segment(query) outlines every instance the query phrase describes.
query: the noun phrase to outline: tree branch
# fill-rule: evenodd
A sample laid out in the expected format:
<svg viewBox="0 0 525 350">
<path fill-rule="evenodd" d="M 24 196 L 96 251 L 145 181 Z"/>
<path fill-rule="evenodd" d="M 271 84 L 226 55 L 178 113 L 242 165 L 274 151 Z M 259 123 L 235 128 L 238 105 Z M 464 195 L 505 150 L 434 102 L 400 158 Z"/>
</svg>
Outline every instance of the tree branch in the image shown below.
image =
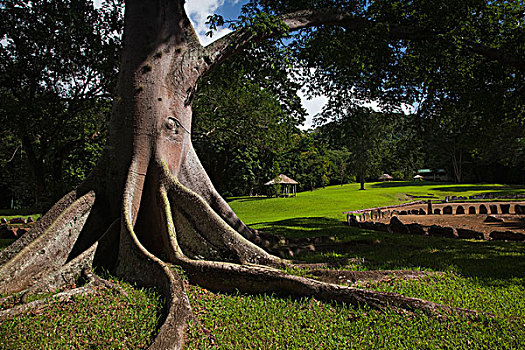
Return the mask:
<svg viewBox="0 0 525 350">
<path fill-rule="evenodd" d="M 326 9 L 324 10 L 305 10 L 287 14 L 280 16 L 282 23 L 287 27 L 289 31 L 294 31 L 306 28 L 322 25 L 342 25 L 351 29 L 356 30 L 364 26 L 370 28 L 370 23 L 365 19 L 346 12 L 341 12 Z M 210 67 L 222 61 L 246 47 L 248 43 L 260 41 L 283 34 L 283 32 L 277 30 L 261 32 L 257 32 L 250 27 L 244 27 L 221 38 L 206 47 L 204 51 L 205 55 L 205 60 Z"/>
<path fill-rule="evenodd" d="M 319 10 L 303 10 L 279 16 L 282 22 L 289 32 L 323 25 L 332 26 L 340 26 L 348 30 L 356 32 L 367 30 L 380 25 L 383 32 L 390 40 L 431 40 L 442 42 L 443 38 L 439 36 L 444 33 L 438 30 L 422 28 L 408 25 L 393 25 L 377 22 L 348 12 L 344 12 L 338 9 L 323 9 Z M 271 30 L 258 32 L 249 26 L 237 30 L 221 38 L 204 48 L 203 53 L 203 60 L 208 64 L 208 69 L 245 48 L 249 43 L 257 42 L 284 34 L 282 30 Z M 498 49 L 488 47 L 481 44 L 473 44 L 466 47 L 467 51 L 479 54 L 487 58 L 521 70 L 525 69 L 525 61 L 518 56 L 505 53 Z"/>
</svg>

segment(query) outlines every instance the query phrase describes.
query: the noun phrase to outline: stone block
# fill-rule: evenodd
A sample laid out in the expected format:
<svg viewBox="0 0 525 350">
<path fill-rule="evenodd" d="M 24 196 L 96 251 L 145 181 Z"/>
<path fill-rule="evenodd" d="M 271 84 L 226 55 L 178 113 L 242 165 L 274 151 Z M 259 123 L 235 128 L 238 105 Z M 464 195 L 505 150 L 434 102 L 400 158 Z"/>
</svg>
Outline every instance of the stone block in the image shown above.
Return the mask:
<svg viewBox="0 0 525 350">
<path fill-rule="evenodd" d="M 455 238 L 454 231 L 455 230 L 451 227 L 444 227 L 436 225 L 433 225 L 428 228 L 428 234 L 431 236 L 442 237 L 451 238 Z"/>
<path fill-rule="evenodd" d="M 480 239 L 480 240 L 484 239 L 484 236 L 482 232 L 480 232 L 473 230 L 462 228 L 457 228 L 456 232 L 457 232 L 458 237 L 464 239 Z"/>
<path fill-rule="evenodd" d="M 16 217 L 18 218 L 14 218 L 9 221 L 10 224 L 24 224 L 26 223 L 25 219 L 24 219 L 21 217 Z"/>
<path fill-rule="evenodd" d="M 425 227 L 417 223 L 412 223 L 406 225 L 407 228 L 409 233 L 415 235 L 425 235 L 427 230 L 426 229 Z"/>
<path fill-rule="evenodd" d="M 393 233 L 408 234 L 408 228 L 395 216 L 391 218 L 389 226 L 390 226 L 390 229 Z"/>
<path fill-rule="evenodd" d="M 494 240 L 498 240 L 517 241 L 524 241 L 525 239 L 525 235 L 518 232 L 508 231 L 492 231 L 488 236 Z"/>
</svg>

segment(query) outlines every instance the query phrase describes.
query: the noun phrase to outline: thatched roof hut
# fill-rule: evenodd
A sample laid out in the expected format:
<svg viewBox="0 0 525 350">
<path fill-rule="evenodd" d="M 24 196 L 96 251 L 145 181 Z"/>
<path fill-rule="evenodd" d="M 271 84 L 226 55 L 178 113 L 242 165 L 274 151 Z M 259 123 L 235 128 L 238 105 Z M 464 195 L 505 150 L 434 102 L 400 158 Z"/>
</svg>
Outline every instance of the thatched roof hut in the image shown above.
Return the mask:
<svg viewBox="0 0 525 350">
<path fill-rule="evenodd" d="M 298 183 L 298 182 L 283 174 L 281 174 L 277 177 L 279 178 L 279 182 L 277 182 L 283 186 L 283 194 L 286 196 L 290 195 L 295 197 L 296 195 L 296 187 Z M 276 183 L 277 178 L 269 181 L 263 184 L 267 186 L 272 185 Z"/>
<path fill-rule="evenodd" d="M 417 181 L 421 181 L 423 180 L 423 176 L 419 175 L 416 175 L 412 178 Z"/>
<path fill-rule="evenodd" d="M 385 174 L 381 175 L 378 179 L 381 181 L 389 181 L 393 180 L 393 177 L 390 175 L 388 174 Z"/>
</svg>

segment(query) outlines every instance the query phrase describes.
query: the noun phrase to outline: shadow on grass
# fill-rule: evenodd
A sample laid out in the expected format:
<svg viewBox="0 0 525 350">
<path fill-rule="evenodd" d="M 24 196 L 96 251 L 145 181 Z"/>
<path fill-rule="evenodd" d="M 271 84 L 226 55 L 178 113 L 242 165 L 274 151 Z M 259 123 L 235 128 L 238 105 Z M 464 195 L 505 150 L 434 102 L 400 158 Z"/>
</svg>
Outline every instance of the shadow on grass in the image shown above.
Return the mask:
<svg viewBox="0 0 525 350">
<path fill-rule="evenodd" d="M 508 186 L 507 188 L 503 188 L 500 186 L 493 186 L 473 185 L 469 185 L 463 186 L 460 185 L 456 186 L 441 187 L 429 188 L 432 190 L 447 192 L 457 192 L 478 191 L 482 191 L 489 192 L 492 194 L 504 194 L 513 193 L 522 188 L 518 187 L 514 187 Z"/>
<path fill-rule="evenodd" d="M 335 219 L 312 217 L 310 218 L 298 218 L 269 223 L 258 224 L 256 228 L 272 233 L 292 238 L 323 236 L 333 236 L 344 249 L 333 249 L 338 259 L 360 259 L 365 262 L 358 268 L 371 269 L 410 269 L 419 268 L 437 271 L 454 271 L 464 276 L 478 278 L 492 284 L 491 280 L 514 279 L 522 279 L 516 283 L 525 284 L 525 244 L 518 242 L 500 242 L 451 239 L 434 237 L 394 234 L 359 229 L 347 226 Z M 312 262 L 325 262 L 330 254 L 315 252 L 296 258 Z"/>
<path fill-rule="evenodd" d="M 259 196 L 255 197 L 228 197 L 224 199 L 228 202 L 236 201 L 239 202 L 249 202 L 267 199 L 271 198 L 272 197 L 263 196 Z"/>
<path fill-rule="evenodd" d="M 27 208 L 29 209 L 0 209 L 0 217 L 7 216 L 22 216 L 33 215 L 39 213 L 43 212 L 42 211 L 37 209 Z"/>
<path fill-rule="evenodd" d="M 14 239 L 0 239 L 0 249 L 6 248 L 8 246 L 13 242 L 14 242 Z"/>
<path fill-rule="evenodd" d="M 415 182 L 402 181 L 398 181 L 394 182 L 384 182 L 369 184 L 364 185 L 373 188 L 387 188 L 408 187 L 421 186 L 421 187 L 433 185 L 439 185 L 448 184 L 450 183 L 436 182 L 431 182 L 419 181 Z"/>
</svg>

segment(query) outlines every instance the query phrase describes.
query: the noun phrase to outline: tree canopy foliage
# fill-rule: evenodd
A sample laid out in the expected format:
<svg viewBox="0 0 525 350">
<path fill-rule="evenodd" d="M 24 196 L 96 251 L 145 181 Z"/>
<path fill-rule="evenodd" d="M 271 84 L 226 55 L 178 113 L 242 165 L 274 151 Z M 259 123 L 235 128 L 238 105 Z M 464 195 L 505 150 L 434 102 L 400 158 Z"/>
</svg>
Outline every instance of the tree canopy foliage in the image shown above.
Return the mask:
<svg viewBox="0 0 525 350">
<path fill-rule="evenodd" d="M 109 0 L 102 8 L 95 9 L 92 1 L 61 0 L 57 1 L 10 1 L 0 1 L 0 35 L 3 39 L 0 48 L 0 126 L 3 135 L 10 135 L 1 141 L 1 155 L 3 202 L 14 197 L 20 205 L 34 203 L 45 208 L 81 181 L 93 167 L 102 150 L 117 74 L 122 26 L 121 3 Z"/>
<path fill-rule="evenodd" d="M 373 179 L 383 172 L 395 173 L 397 178 L 409 179 L 418 167 L 445 168 L 454 181 L 489 181 L 524 182 L 519 170 L 525 168 L 524 65 L 523 2 L 445 1 L 438 5 L 429 1 L 356 2 L 325 0 L 279 1 L 257 0 L 246 2 L 240 19 L 228 21 L 216 15 L 209 19 L 211 28 L 226 24 L 237 30 L 249 25 L 251 31 L 274 32 L 275 39 L 261 43 L 254 42 L 240 55 L 216 68 L 200 82 L 196 97 L 193 140 L 202 161 L 220 192 L 231 195 L 264 193 L 262 184 L 272 178 L 275 166 L 300 181 L 300 190 L 367 177 Z M 1 127 L 6 137 L 1 140 L 1 152 L 3 207 L 15 196 L 19 204 L 51 203 L 85 177 L 102 151 L 112 94 L 114 90 L 122 24 L 120 0 L 107 2 L 102 8 L 94 9 L 91 1 L 28 2 L 2 1 L 1 92 Z M 350 14 L 347 26 L 319 26 L 288 33 L 275 16 L 296 10 L 336 8 L 335 14 Z M 303 132 L 296 128 L 305 120 L 297 93 L 300 87 L 307 87 L 311 95 L 327 95 L 331 101 L 317 119 L 319 124 L 330 123 L 319 132 Z M 378 106 L 369 116 L 377 115 L 388 130 L 360 119 L 362 106 L 371 103 Z M 352 132 L 371 125 L 376 137 L 351 139 Z M 404 116 L 399 112 L 411 108 L 410 115 Z"/>
</svg>

